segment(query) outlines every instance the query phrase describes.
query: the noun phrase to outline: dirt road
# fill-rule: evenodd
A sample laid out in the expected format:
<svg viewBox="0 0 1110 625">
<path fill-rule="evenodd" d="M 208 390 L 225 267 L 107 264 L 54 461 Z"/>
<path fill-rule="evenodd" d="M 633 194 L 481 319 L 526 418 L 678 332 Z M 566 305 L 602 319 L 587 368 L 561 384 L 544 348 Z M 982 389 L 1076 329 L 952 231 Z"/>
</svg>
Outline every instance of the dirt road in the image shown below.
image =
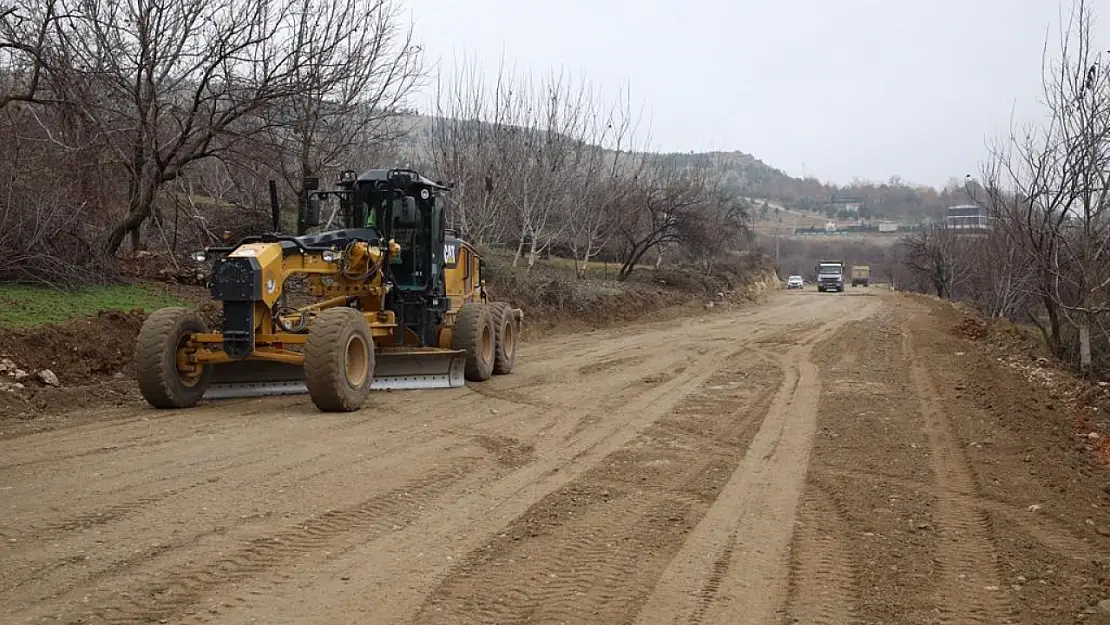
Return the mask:
<svg viewBox="0 0 1110 625">
<path fill-rule="evenodd" d="M 667 623 L 1106 623 L 1096 605 L 1110 591 L 1110 502 L 1102 469 L 1085 464 L 1065 420 L 1023 383 L 966 349 L 927 303 L 874 289 L 844 293 L 776 292 L 766 304 L 700 318 L 544 340 L 522 347 L 515 374 L 461 390 L 375 394 L 373 407 L 351 415 L 318 414 L 306 398 L 237 399 L 176 413 L 139 409 L 105 412 L 92 421 L 0 440 L 0 613 L 5 623 L 437 624 L 488 623 Z M 1015 420 L 1015 405 L 1036 419 Z"/>
</svg>

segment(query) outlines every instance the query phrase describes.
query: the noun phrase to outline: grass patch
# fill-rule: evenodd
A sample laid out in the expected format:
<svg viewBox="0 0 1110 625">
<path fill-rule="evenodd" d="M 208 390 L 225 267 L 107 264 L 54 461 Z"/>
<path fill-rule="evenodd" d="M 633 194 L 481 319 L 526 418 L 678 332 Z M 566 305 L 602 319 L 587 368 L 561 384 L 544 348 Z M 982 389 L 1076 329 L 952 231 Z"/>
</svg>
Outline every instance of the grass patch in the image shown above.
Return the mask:
<svg viewBox="0 0 1110 625">
<path fill-rule="evenodd" d="M 88 286 L 75 291 L 67 292 L 48 288 L 10 284 L 0 284 L 0 328 L 11 328 L 32 327 L 53 323 L 60 323 L 76 318 L 94 315 L 105 310 L 119 309 L 127 311 L 138 308 L 149 311 L 160 307 L 182 305 L 181 301 L 171 296 L 139 285 L 127 284 Z"/>
</svg>

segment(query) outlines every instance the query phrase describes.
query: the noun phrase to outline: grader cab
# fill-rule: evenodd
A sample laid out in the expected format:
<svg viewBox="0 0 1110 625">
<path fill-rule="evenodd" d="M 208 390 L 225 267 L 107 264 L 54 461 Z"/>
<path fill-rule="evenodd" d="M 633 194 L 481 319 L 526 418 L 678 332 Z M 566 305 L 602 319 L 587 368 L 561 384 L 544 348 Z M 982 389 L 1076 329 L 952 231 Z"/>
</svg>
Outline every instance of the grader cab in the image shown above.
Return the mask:
<svg viewBox="0 0 1110 625">
<path fill-rule="evenodd" d="M 198 261 L 214 260 L 209 283 L 212 298 L 222 303 L 221 328 L 212 331 L 197 313 L 183 308 L 162 308 L 148 317 L 139 334 L 134 354 L 138 385 L 146 401 L 157 408 L 185 408 L 207 399 L 307 392 L 320 411 L 357 411 L 373 389 L 436 388 L 453 387 L 511 372 L 524 311 L 490 299 L 482 276 L 483 262 L 474 248 L 446 227 L 445 187 L 412 170 L 373 169 L 360 173 L 343 171 L 334 190 L 319 190 L 319 179 L 305 179 L 308 198 L 303 217 L 309 227 L 319 226 L 323 203 L 338 202 L 322 232 L 301 236 L 279 234 L 280 217 L 274 184 L 270 184 L 275 233 L 249 236 L 232 247 L 212 247 L 196 255 Z M 294 303 L 287 287 L 289 279 L 302 276 L 307 286 L 306 302 Z M 328 229 L 337 217 L 343 227 Z"/>
</svg>

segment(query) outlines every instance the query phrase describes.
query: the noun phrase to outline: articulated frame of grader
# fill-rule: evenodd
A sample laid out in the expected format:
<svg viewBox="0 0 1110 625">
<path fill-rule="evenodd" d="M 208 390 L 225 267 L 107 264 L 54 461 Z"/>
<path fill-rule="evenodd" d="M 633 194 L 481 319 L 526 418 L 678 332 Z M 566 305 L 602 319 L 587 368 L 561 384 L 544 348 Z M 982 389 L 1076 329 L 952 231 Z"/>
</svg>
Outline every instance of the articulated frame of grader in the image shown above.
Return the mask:
<svg viewBox="0 0 1110 625">
<path fill-rule="evenodd" d="M 335 412 L 359 410 L 372 389 L 446 388 L 511 372 L 524 311 L 489 299 L 482 273 L 483 263 L 474 248 L 445 227 L 445 187 L 411 170 L 373 169 L 360 173 L 343 171 L 334 190 L 320 191 L 318 178 L 305 179 L 308 199 L 303 218 L 310 227 L 319 226 L 322 201 L 338 199 L 343 228 L 300 236 L 280 235 L 280 215 L 274 182 L 270 187 L 275 233 L 249 236 L 230 248 L 209 248 L 195 255 L 197 261 L 213 260 L 209 286 L 213 299 L 222 302 L 222 328 L 213 332 L 196 313 L 183 308 L 164 308 L 150 315 L 139 332 L 134 355 L 138 385 L 146 401 L 157 408 L 186 408 L 204 399 L 307 393 L 321 411 Z M 285 283 L 294 276 L 304 276 L 314 302 L 300 306 L 289 305 Z"/>
</svg>

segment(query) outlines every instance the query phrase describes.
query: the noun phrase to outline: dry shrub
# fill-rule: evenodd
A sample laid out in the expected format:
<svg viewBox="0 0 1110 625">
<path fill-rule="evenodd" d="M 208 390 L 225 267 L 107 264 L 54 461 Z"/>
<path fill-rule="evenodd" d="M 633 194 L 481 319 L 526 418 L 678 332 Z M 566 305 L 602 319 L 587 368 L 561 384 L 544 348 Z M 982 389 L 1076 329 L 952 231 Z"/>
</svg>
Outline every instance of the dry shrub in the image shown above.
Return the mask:
<svg viewBox="0 0 1110 625">
<path fill-rule="evenodd" d="M 7 164 L 0 178 L 0 281 L 38 283 L 66 286 L 102 281 L 110 276 L 113 267 L 97 244 L 97 234 L 103 224 L 105 203 L 110 201 L 104 180 L 111 177 L 97 163 L 95 149 L 59 149 L 29 112 L 11 106 L 0 117 L 0 159 Z"/>
<path fill-rule="evenodd" d="M 989 333 L 988 327 L 986 322 L 982 320 L 969 317 L 966 318 L 953 329 L 953 333 L 959 336 L 973 340 L 979 340 L 985 338 Z"/>
<path fill-rule="evenodd" d="M 696 265 L 666 265 L 656 270 L 639 270 L 626 281 L 592 278 L 576 279 L 571 269 L 539 262 L 530 270 L 523 266 L 512 267 L 510 259 L 503 253 L 486 251 L 486 267 L 483 275 L 488 282 L 491 296 L 525 308 L 527 321 L 547 325 L 558 322 L 582 322 L 596 327 L 617 321 L 632 321 L 669 307 L 720 299 L 720 294 L 746 293 L 752 283 L 773 272 L 769 261 L 760 255 L 737 255 L 717 263 L 711 273 Z"/>
</svg>

